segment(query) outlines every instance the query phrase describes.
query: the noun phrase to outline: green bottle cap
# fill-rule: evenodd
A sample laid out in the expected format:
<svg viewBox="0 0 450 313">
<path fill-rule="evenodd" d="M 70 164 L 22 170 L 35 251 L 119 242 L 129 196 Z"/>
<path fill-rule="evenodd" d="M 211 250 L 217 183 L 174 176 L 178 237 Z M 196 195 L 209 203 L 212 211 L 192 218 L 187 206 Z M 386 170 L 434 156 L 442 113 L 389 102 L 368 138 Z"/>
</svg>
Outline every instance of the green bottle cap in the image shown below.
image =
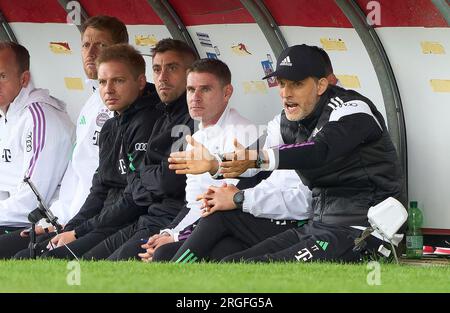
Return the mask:
<svg viewBox="0 0 450 313">
<path fill-rule="evenodd" d="M 410 207 L 413 208 L 417 208 L 418 202 L 416 201 L 410 201 Z"/>
</svg>

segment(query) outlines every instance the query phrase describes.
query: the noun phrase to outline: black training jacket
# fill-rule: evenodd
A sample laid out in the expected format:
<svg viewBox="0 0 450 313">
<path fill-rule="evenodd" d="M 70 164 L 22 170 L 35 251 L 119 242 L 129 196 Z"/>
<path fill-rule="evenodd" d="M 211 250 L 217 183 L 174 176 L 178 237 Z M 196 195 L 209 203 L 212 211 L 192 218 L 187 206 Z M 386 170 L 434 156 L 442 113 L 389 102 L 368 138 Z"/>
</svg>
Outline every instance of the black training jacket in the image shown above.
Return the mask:
<svg viewBox="0 0 450 313">
<path fill-rule="evenodd" d="M 163 113 L 157 106 L 160 101 L 153 84 L 147 83 L 143 94 L 126 110 L 120 115 L 116 114 L 113 118 L 106 121 L 100 133 L 99 144 L 99 166 L 93 177 L 93 182 L 89 195 L 77 215 L 73 217 L 65 227 L 65 231 L 75 229 L 76 236 L 82 236 L 98 226 L 100 213 L 111 209 L 115 203 L 122 198 L 124 188 L 127 184 L 127 174 L 132 173 L 140 164 L 144 158 L 148 139 L 153 129 L 155 122 Z"/>
<path fill-rule="evenodd" d="M 370 100 L 354 91 L 331 86 L 321 97 L 314 111 L 307 117 L 297 122 L 289 122 L 282 113 L 281 132 L 285 142 L 295 142 L 295 144 L 282 145 L 274 152 L 280 169 L 296 169 L 303 182 L 312 190 L 314 215 L 314 220 L 326 223 L 350 226 L 368 226 L 367 213 L 369 208 L 390 196 L 401 200 L 403 181 L 401 168 L 393 145 L 381 114 Z"/>
<path fill-rule="evenodd" d="M 124 197 L 113 206 L 113 210 L 102 212 L 100 228 L 116 227 L 136 221 L 140 215 L 139 228 L 145 228 L 146 224 L 145 216 L 149 213 L 153 216 L 164 215 L 176 216 L 185 203 L 185 196 L 186 176 L 177 174 L 168 168 L 168 157 L 172 151 L 182 151 L 185 144 L 185 136 L 193 133 L 194 123 L 189 114 L 186 99 L 186 93 L 170 104 L 159 103 L 158 107 L 164 112 L 156 122 L 147 144 L 147 150 L 145 154 L 144 161 L 138 169 L 128 175 L 128 184 L 124 193 Z"/>
</svg>

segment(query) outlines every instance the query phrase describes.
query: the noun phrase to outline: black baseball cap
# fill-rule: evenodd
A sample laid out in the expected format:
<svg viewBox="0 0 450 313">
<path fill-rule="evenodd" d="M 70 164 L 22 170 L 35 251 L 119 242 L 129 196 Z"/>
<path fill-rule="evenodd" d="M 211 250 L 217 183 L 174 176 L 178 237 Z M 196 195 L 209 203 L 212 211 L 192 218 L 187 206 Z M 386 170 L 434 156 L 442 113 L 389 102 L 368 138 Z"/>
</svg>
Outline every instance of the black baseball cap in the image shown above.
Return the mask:
<svg viewBox="0 0 450 313">
<path fill-rule="evenodd" d="M 274 76 L 294 81 L 300 81 L 310 77 L 322 78 L 326 77 L 326 66 L 323 58 L 317 50 L 307 45 L 303 44 L 301 45 L 294 45 L 283 50 L 277 60 L 276 72 L 275 71 L 264 77 L 261 79 L 266 79 Z"/>
</svg>

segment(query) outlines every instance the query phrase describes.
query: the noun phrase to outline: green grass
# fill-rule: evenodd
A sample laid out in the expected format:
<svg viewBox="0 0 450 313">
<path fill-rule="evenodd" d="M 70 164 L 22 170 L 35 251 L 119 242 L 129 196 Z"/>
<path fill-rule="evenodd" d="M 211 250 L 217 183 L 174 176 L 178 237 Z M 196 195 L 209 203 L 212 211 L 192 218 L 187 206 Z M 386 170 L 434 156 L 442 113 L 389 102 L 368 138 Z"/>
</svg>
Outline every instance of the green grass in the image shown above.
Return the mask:
<svg viewBox="0 0 450 313">
<path fill-rule="evenodd" d="M 334 264 L 324 263 L 302 264 L 295 263 L 271 264 L 191 264 L 187 265 L 175 264 L 147 264 L 139 262 L 80 262 L 80 285 L 68 285 L 66 281 L 68 275 L 73 278 L 73 272 L 68 268 L 68 261 L 52 260 L 37 260 L 35 261 L 0 261 L 0 292 L 181 292 L 185 293 L 194 292 L 312 292 L 450 292 L 450 267 L 397 265 L 393 264 L 381 264 L 381 284 L 370 286 L 367 282 L 367 276 L 371 270 L 367 268 L 367 264 Z"/>
</svg>

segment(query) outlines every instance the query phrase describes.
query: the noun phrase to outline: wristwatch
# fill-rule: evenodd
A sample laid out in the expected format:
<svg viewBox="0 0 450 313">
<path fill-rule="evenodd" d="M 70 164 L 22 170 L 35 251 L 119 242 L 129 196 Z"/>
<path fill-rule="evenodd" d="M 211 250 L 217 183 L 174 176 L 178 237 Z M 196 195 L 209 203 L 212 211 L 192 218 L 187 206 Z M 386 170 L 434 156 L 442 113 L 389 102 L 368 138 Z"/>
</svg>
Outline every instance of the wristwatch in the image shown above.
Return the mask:
<svg viewBox="0 0 450 313">
<path fill-rule="evenodd" d="M 241 190 L 234 194 L 233 199 L 233 201 L 235 205 L 238 209 L 242 209 L 243 203 L 245 199 L 244 192 L 244 190 Z"/>
</svg>

